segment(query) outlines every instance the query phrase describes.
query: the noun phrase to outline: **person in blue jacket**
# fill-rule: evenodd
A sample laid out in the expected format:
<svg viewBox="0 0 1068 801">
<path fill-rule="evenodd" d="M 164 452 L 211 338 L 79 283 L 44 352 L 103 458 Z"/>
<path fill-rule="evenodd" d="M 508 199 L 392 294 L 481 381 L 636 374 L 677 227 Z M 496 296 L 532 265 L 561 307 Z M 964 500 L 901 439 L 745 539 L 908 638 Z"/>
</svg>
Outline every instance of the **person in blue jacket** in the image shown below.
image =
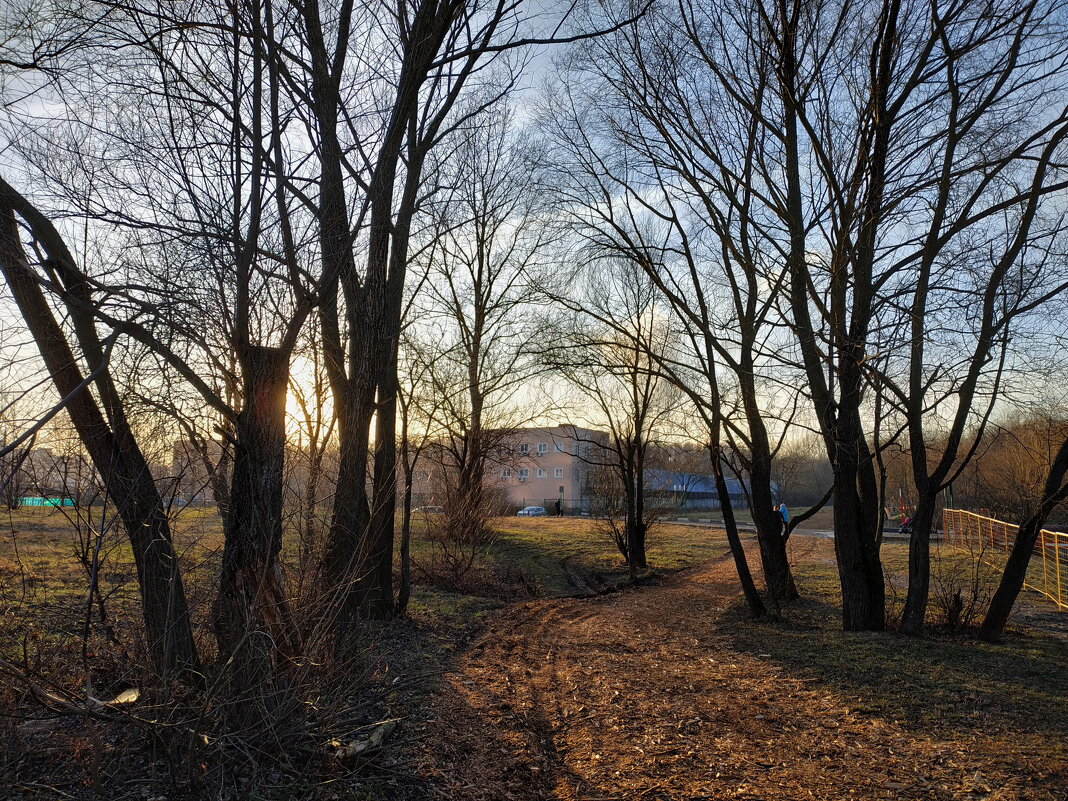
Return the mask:
<svg viewBox="0 0 1068 801">
<path fill-rule="evenodd" d="M 781 533 L 785 536 L 788 534 L 790 517 L 788 508 L 784 501 L 779 504 L 778 511 L 782 524 Z"/>
</svg>

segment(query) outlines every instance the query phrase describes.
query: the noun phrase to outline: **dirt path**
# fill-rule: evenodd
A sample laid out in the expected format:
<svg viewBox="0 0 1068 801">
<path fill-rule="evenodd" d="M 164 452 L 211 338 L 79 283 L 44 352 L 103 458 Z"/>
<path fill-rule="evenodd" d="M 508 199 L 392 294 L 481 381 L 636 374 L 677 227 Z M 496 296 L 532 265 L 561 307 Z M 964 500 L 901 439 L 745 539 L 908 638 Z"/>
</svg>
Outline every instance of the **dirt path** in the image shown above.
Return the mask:
<svg viewBox="0 0 1068 801">
<path fill-rule="evenodd" d="M 536 601 L 513 606 L 494 617 L 487 632 L 461 656 L 434 703 L 435 719 L 429 725 L 419 770 L 431 796 L 455 800 L 554 799 L 593 801 L 600 799 L 864 799 L 903 798 L 952 799 L 1058 799 L 1047 778 L 1035 788 L 1020 780 L 1029 770 L 983 752 L 982 741 L 938 742 L 884 720 L 853 713 L 845 701 L 808 682 L 791 678 L 772 662 L 734 650 L 719 618 L 736 594 L 731 562 L 722 559 L 664 580 L 663 584 L 589 600 Z"/>
</svg>

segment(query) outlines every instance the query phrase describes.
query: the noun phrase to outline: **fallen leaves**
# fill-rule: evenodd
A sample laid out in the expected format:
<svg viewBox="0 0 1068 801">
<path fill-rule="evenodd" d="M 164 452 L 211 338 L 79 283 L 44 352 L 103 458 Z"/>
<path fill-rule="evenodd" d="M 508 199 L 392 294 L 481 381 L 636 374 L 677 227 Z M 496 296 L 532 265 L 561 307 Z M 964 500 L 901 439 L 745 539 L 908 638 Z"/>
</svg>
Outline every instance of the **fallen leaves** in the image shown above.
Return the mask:
<svg viewBox="0 0 1068 801">
<path fill-rule="evenodd" d="M 735 581 L 728 564 L 720 561 L 648 588 L 597 599 L 540 601 L 519 604 L 497 614 L 476 647 L 460 658 L 445 690 L 436 699 L 442 723 L 421 754 L 429 773 L 442 778 L 433 789 L 452 801 L 493 801 L 504 799 L 580 801 L 650 799 L 735 799 L 789 801 L 805 799 L 929 799 L 933 801 L 1010 801 L 1047 799 L 1065 773 L 1056 769 L 1039 781 L 1018 782 L 1030 768 L 1019 758 L 997 752 L 998 744 L 973 737 L 966 741 L 943 740 L 857 709 L 863 699 L 839 697 L 812 678 L 789 676 L 763 652 L 738 651 L 708 605 L 721 609 L 733 602 Z"/>
</svg>

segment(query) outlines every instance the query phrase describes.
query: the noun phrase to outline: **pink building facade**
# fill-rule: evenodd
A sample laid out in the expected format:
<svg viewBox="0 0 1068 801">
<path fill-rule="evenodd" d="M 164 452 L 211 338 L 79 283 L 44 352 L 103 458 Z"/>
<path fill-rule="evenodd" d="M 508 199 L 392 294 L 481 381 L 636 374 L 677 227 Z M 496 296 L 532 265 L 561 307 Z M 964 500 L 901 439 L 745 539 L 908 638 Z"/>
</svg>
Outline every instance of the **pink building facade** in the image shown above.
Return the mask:
<svg viewBox="0 0 1068 801">
<path fill-rule="evenodd" d="M 568 424 L 562 425 L 519 429 L 506 435 L 486 469 L 486 480 L 489 487 L 502 491 L 512 505 L 518 508 L 529 505 L 545 506 L 552 514 L 557 499 L 568 512 L 582 511 L 588 504 L 590 478 L 598 463 L 603 463 L 605 457 L 599 452 L 608 435 L 602 432 Z M 415 505 L 442 505 L 444 501 L 438 488 L 444 483 L 435 479 L 435 470 L 426 464 L 418 464 L 413 479 L 413 501 Z"/>
</svg>

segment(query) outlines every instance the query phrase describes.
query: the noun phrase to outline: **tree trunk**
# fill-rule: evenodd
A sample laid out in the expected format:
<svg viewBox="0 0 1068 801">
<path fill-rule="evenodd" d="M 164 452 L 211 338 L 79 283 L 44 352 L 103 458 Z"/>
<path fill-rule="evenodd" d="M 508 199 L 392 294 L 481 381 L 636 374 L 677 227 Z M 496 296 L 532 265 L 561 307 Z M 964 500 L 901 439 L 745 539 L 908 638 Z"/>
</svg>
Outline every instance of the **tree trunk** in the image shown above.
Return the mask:
<svg viewBox="0 0 1068 801">
<path fill-rule="evenodd" d="M 638 442 L 634 473 L 634 525 L 630 537 L 628 548 L 631 563 L 635 571 L 647 569 L 646 538 L 647 531 L 645 505 L 644 458 L 645 442 Z"/>
<path fill-rule="evenodd" d="M 247 345 L 243 360 L 245 393 L 244 407 L 237 419 L 231 491 L 231 512 L 227 520 L 219 590 L 215 610 L 215 633 L 230 688 L 232 722 L 240 731 L 276 724 L 288 695 L 283 668 L 301 653 L 301 642 L 284 589 L 281 563 L 283 483 L 285 444 L 285 405 L 288 382 L 288 353 L 279 349 Z"/>
<path fill-rule="evenodd" d="M 917 635 L 922 633 L 929 596 L 930 578 L 930 540 L 933 524 L 936 504 L 930 493 L 921 491 L 919 504 L 912 518 L 909 551 L 909 578 L 908 589 L 902 617 L 902 629 L 905 633 Z"/>
<path fill-rule="evenodd" d="M 778 603 L 785 603 L 798 599 L 799 595 L 793 578 L 788 559 L 781 515 L 773 505 L 774 501 L 771 491 L 771 480 L 770 459 L 753 458 L 750 473 L 750 483 L 753 519 L 756 526 L 762 564 L 769 593 Z"/>
<path fill-rule="evenodd" d="M 736 567 L 744 597 L 751 614 L 756 618 L 762 617 L 767 613 L 753 580 L 739 535 L 727 484 L 722 471 L 721 455 L 718 447 L 714 444 L 710 449 L 713 473 L 729 546 Z"/>
<path fill-rule="evenodd" d="M 334 396 L 339 403 L 338 424 L 338 473 L 331 522 L 324 559 L 324 575 L 330 597 L 334 599 L 331 605 L 335 624 L 345 624 L 360 617 L 360 607 L 353 586 L 365 560 L 363 545 L 370 519 L 370 511 L 367 493 L 368 445 L 371 415 L 362 397 L 357 397 L 351 388 Z"/>
<path fill-rule="evenodd" d="M 980 630 L 980 638 L 990 642 L 1000 639 L 1015 602 L 1023 586 L 1030 560 L 1043 525 L 1050 512 L 1059 504 L 1068 499 L 1068 484 L 1064 484 L 1068 468 L 1068 440 L 1064 440 L 1055 457 L 1046 480 L 1041 501 L 1034 513 L 1020 526 L 1000 582 L 992 600 Z M 1056 559 L 1064 558 L 1056 548 Z"/>
<path fill-rule="evenodd" d="M 648 564 L 646 552 L 646 542 L 647 526 L 645 522 L 641 517 L 636 517 L 634 529 L 628 549 L 632 555 L 631 561 L 636 570 L 644 570 L 648 568 Z"/>
<path fill-rule="evenodd" d="M 397 483 L 397 453 L 396 430 L 398 382 L 397 375 L 397 354 L 399 331 L 387 331 L 378 372 L 378 404 L 376 416 L 374 469 L 373 476 L 374 495 L 368 542 L 368 561 L 359 581 L 362 610 L 370 619 L 388 619 L 394 612 L 393 575 L 393 560 Z"/>
<path fill-rule="evenodd" d="M 875 544 L 874 532 L 869 531 L 862 496 L 858 490 L 858 477 L 856 464 L 840 464 L 835 465 L 835 505 L 834 526 L 835 548 L 842 594 L 843 629 L 848 630 L 882 630 L 885 625 L 884 579 L 877 558 L 873 559 Z"/>
<path fill-rule="evenodd" d="M 88 387 L 76 392 L 84 380 L 70 344 L 54 316 L 26 258 L 12 209 L 0 207 L 0 266 L 15 301 L 35 341 L 57 391 L 63 397 L 73 395 L 66 409 L 124 524 L 131 545 L 137 573 L 148 653 L 161 677 L 177 674 L 190 682 L 201 684 L 202 678 L 177 559 L 173 547 L 166 510 L 142 452 L 130 432 L 120 438 L 107 422 Z M 100 351 L 98 343 L 82 343 L 82 351 Z M 110 384 L 110 376 L 105 366 L 103 378 Z"/>
</svg>

